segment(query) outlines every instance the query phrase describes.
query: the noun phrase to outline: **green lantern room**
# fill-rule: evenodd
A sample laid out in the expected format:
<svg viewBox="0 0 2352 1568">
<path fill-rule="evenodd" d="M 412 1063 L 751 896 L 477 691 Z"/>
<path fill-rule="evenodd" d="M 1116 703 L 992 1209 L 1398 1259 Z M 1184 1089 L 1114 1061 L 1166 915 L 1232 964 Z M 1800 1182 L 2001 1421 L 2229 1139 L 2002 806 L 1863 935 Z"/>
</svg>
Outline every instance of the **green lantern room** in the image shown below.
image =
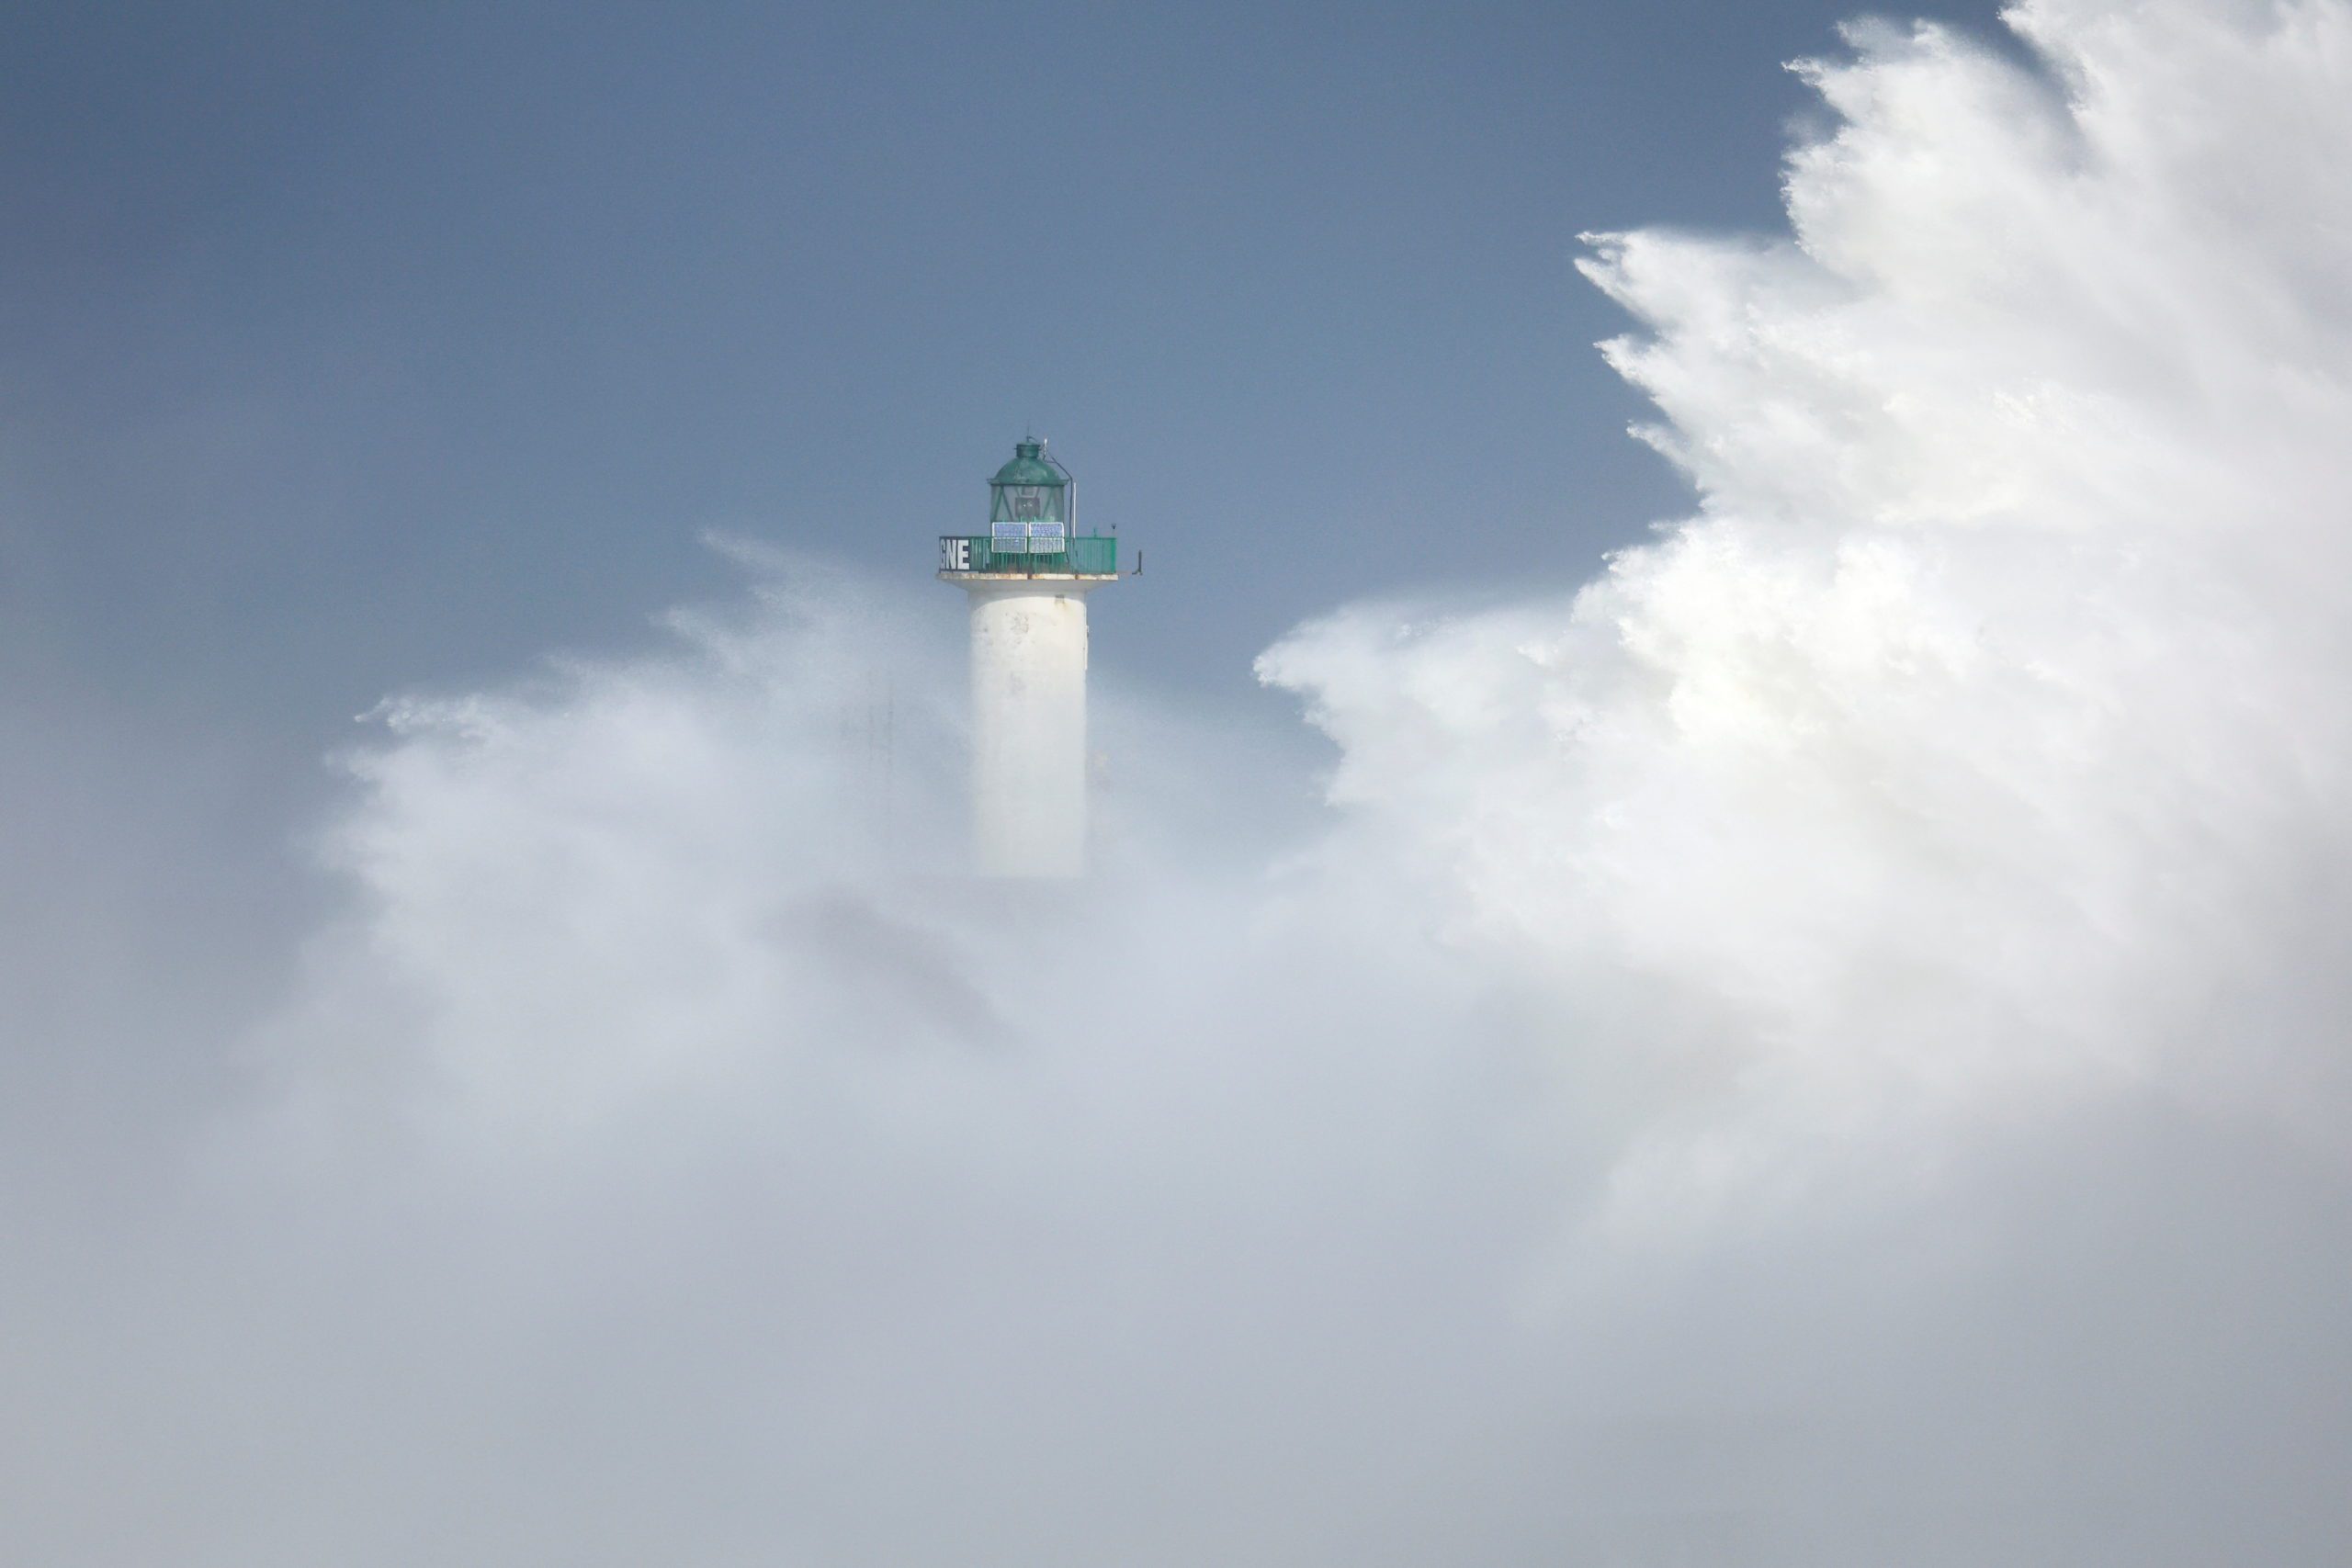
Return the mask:
<svg viewBox="0 0 2352 1568">
<path fill-rule="evenodd" d="M 1118 571 L 1116 537 L 1079 532 L 1075 505 L 1075 482 L 1066 468 L 1046 453 L 1044 441 L 1027 438 L 1016 444 L 1014 456 L 991 478 L 988 532 L 984 535 L 946 536 L 940 538 L 940 574 L 943 579 L 963 581 L 976 577 L 1114 579 Z"/>
</svg>

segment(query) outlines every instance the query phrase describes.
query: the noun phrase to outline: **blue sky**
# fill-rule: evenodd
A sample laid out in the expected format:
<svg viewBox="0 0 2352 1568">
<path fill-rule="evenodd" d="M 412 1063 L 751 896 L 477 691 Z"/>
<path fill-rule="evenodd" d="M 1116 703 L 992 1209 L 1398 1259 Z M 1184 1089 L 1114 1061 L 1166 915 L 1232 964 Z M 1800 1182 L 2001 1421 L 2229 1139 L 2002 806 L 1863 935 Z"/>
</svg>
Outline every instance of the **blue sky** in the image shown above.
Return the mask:
<svg viewBox="0 0 2352 1568">
<path fill-rule="evenodd" d="M 1082 479 L 1089 513 L 1148 551 L 1148 577 L 1102 617 L 1097 659 L 1128 678 L 1204 694 L 1246 690 L 1250 655 L 1299 617 L 1363 593 L 1580 581 L 1609 546 L 1685 507 L 1674 477 L 1622 433 L 1639 410 L 1589 347 L 1620 322 L 1570 268 L 1579 231 L 1639 224 L 1774 227 L 1778 158 L 1804 92 L 1777 62 L 1831 46 L 1834 0 L 1670 1 L 1636 6 L 130 6 L 18 5 L 0 38 L 0 671 L 18 693 L 53 691 L 301 750 L 340 739 L 342 721 L 389 688 L 493 677 L 542 653 L 641 641 L 650 613 L 726 583 L 698 536 L 712 527 L 815 548 L 921 579 L 935 536 L 979 517 L 984 479 L 1025 425 L 1045 433 Z M 1983 33 L 1992 5 L 1930 7 Z"/>
</svg>

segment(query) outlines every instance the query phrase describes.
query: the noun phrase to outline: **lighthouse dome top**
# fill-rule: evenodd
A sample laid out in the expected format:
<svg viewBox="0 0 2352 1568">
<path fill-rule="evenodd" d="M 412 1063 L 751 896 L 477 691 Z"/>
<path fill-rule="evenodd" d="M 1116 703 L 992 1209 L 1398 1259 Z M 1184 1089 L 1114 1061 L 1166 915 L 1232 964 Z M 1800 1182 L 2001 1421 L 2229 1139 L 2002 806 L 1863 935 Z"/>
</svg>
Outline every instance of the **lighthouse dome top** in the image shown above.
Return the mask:
<svg viewBox="0 0 2352 1568">
<path fill-rule="evenodd" d="M 1042 456 L 1044 444 L 1032 438 L 1016 443 L 1015 456 L 997 471 L 989 483 L 999 486 L 1061 486 L 1068 482 L 1068 475 L 1052 462 Z"/>
</svg>

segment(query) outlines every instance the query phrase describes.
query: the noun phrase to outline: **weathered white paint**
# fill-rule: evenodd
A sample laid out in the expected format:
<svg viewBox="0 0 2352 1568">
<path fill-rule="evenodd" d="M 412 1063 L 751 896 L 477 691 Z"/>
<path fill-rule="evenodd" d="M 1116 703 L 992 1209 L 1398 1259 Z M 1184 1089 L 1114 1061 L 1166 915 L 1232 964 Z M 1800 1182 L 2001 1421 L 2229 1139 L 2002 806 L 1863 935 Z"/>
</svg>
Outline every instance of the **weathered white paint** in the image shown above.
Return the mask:
<svg viewBox="0 0 2352 1568">
<path fill-rule="evenodd" d="M 1057 581 L 965 582 L 970 597 L 974 828 L 977 867 L 984 875 L 1072 878 L 1083 872 L 1087 832 L 1086 672 L 1088 660 L 1087 594 L 1092 582 L 1068 579 Z"/>
</svg>

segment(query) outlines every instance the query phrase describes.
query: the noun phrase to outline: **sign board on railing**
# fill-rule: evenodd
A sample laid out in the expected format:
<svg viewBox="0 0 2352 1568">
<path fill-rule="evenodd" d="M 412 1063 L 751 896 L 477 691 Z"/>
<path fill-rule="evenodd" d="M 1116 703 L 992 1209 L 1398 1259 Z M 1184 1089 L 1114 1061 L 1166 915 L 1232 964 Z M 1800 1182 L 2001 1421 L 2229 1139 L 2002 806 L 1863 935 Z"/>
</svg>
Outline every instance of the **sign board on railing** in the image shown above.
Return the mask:
<svg viewBox="0 0 2352 1568">
<path fill-rule="evenodd" d="M 1117 573 L 1117 539 L 1111 536 L 1069 535 L 1065 525 L 1060 534 L 1032 534 L 1030 525 L 1006 525 L 1022 531 L 1019 536 L 941 536 L 939 570 L 947 574 L 985 576 L 999 574 L 1022 577 L 1112 576 Z"/>
</svg>

